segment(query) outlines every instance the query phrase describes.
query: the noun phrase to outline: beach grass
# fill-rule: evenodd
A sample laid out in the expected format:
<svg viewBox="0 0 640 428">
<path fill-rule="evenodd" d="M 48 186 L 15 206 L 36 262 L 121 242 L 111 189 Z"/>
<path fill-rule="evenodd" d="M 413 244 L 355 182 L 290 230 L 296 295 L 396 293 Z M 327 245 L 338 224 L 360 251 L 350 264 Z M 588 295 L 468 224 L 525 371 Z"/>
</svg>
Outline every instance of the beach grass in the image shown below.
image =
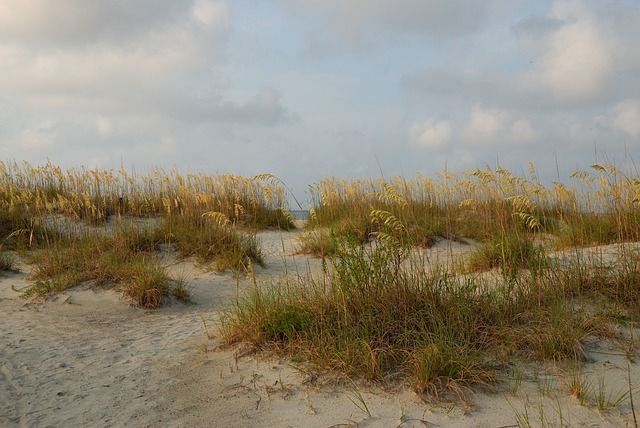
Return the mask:
<svg viewBox="0 0 640 428">
<path fill-rule="evenodd" d="M 266 228 L 293 229 L 293 218 L 287 210 L 284 187 L 270 175 L 247 178 L 230 174 L 210 175 L 202 173 L 182 175 L 175 170 L 152 169 L 146 174 L 129 173 L 122 168 L 116 171 L 81 168 L 64 170 L 50 163 L 35 167 L 25 162 L 0 162 L 0 241 L 4 249 L 20 251 L 23 258 L 34 265 L 33 285 L 25 292 L 26 296 L 51 294 L 85 283 L 100 287 L 108 286 L 120 289 L 139 306 L 149 308 L 160 306 L 172 295 L 179 300 L 188 300 L 188 289 L 183 282 L 169 277 L 166 269 L 158 259 L 159 247 L 164 244 L 176 250 L 181 257 L 194 257 L 201 263 L 219 270 L 231 269 L 242 270 L 249 263 L 265 265 L 255 232 Z M 9 256 L 3 253 L 3 260 L 10 262 Z"/>
<path fill-rule="evenodd" d="M 270 174 L 247 178 L 231 175 L 181 174 L 153 168 L 148 174 L 80 169 L 63 170 L 50 164 L 38 166 L 0 162 L 0 243 L 33 265 L 32 284 L 24 296 L 47 296 L 82 284 L 119 289 L 139 307 L 155 308 L 173 300 L 189 301 L 188 284 L 171 276 L 158 255 L 165 246 L 214 269 L 244 271 L 252 278 L 245 294 L 224 313 L 221 330 L 225 343 L 245 342 L 256 348 L 282 353 L 351 378 L 363 378 L 377 382 L 407 382 L 422 396 L 454 391 L 461 397 L 469 387 L 493 387 L 513 359 L 580 364 L 586 357 L 587 338 L 612 338 L 615 325 L 640 322 L 640 254 L 632 244 L 640 241 L 640 179 L 611 165 L 597 165 L 568 177 L 569 184 L 555 182 L 545 187 L 531 164 L 528 177 L 520 177 L 504 169 L 487 167 L 455 174 L 445 171 L 434 177 L 341 180 L 330 177 L 310 186 L 310 218 L 300 238 L 300 252 L 321 257 L 321 270 L 262 281 L 253 274 L 253 264 L 265 265 L 257 232 L 266 228 L 293 229 L 292 217 L 286 208 L 286 186 Z M 475 245 L 465 260 L 438 265 L 429 260 L 428 249 L 442 241 Z M 614 257 L 589 253 L 589 246 L 613 245 Z"/>
<path fill-rule="evenodd" d="M 146 308 L 155 308 L 163 305 L 171 295 L 181 300 L 188 301 L 189 297 L 185 292 L 185 285 L 183 281 L 170 278 L 166 268 L 159 261 L 155 255 L 161 242 L 154 237 L 154 230 L 127 226 L 123 224 L 110 233 L 105 235 L 94 232 L 86 232 L 71 239 L 56 241 L 46 248 L 32 252 L 26 256 L 26 260 L 34 266 L 31 276 L 35 283 L 23 293 L 27 297 L 34 295 L 46 296 L 86 283 L 94 287 L 114 287 L 120 290 L 138 306 Z"/>
<path fill-rule="evenodd" d="M 12 271 L 16 269 L 16 261 L 15 257 L 7 252 L 1 250 L 1 247 L 0 249 L 0 272 L 5 271 Z"/>
<path fill-rule="evenodd" d="M 173 246 L 184 257 L 194 257 L 202 264 L 212 264 L 215 269 L 219 271 L 230 269 L 242 270 L 248 261 L 265 267 L 264 258 L 254 231 L 243 230 L 232 224 L 230 220 L 223 214 L 219 212 L 206 212 L 200 215 L 171 215 L 164 218 L 161 224 L 155 231 L 156 236 L 164 242 Z"/>
<path fill-rule="evenodd" d="M 226 342 L 248 341 L 258 348 L 270 348 L 298 355 L 320 366 L 338 370 L 348 376 L 358 376 L 382 382 L 400 376 L 408 379 L 417 392 L 439 393 L 448 389 L 460 390 L 470 385 L 489 385 L 498 378 L 498 373 L 513 356 L 548 360 L 579 359 L 584 356 L 582 339 L 598 331 L 601 319 L 574 308 L 575 302 L 548 276 L 510 276 L 509 280 L 488 284 L 474 277 L 456 276 L 443 269 L 429 270 L 415 260 L 406 265 L 408 249 L 391 240 L 380 240 L 375 248 L 362 247 L 354 240 L 340 246 L 331 259 L 327 273 L 319 278 L 312 276 L 255 287 L 228 312 L 222 326 Z"/>
<path fill-rule="evenodd" d="M 307 229 L 300 239 L 300 252 L 322 256 L 322 271 L 253 286 L 224 316 L 222 330 L 226 343 L 247 342 L 256 348 L 286 353 L 348 376 L 380 381 L 406 379 L 418 393 L 438 394 L 444 391 L 462 391 L 465 387 L 493 385 L 513 357 L 528 361 L 579 362 L 586 358 L 585 341 L 589 337 L 611 338 L 612 325 L 625 320 L 639 321 L 639 264 L 636 250 L 627 250 L 626 244 L 640 241 L 640 180 L 609 165 L 597 165 L 569 177 L 577 183 L 570 186 L 557 182 L 545 188 L 531 164 L 528 178 L 519 177 L 501 168 L 439 174 L 438 179 L 420 177 L 367 180 L 324 179 L 311 187 L 312 205 Z M 431 266 L 419 250 L 442 240 L 479 243 L 462 265 Z M 615 260 L 584 257 L 585 246 L 616 244 Z"/>
<path fill-rule="evenodd" d="M 371 210 L 391 211 L 411 232 L 409 238 L 413 245 L 429 246 L 438 238 L 456 239 L 467 238 L 485 242 L 511 232 L 543 232 L 553 234 L 556 238 L 554 245 L 559 248 L 640 240 L 640 214 L 637 209 L 640 196 L 640 185 L 637 177 L 621 171 L 611 165 L 593 165 L 589 171 L 579 171 L 569 176 L 570 186 L 560 181 L 546 187 L 539 179 L 534 166 L 530 164 L 528 177 L 520 177 L 502 168 L 467 170 L 458 174 L 443 172 L 435 178 L 416 176 L 412 178 L 394 177 L 386 179 L 324 179 L 310 187 L 311 214 L 309 224 L 309 229 L 328 228 L 337 236 L 353 235 L 363 242 L 380 226 L 370 221 Z M 313 239 L 303 242 L 302 252 L 315 253 Z"/>
</svg>

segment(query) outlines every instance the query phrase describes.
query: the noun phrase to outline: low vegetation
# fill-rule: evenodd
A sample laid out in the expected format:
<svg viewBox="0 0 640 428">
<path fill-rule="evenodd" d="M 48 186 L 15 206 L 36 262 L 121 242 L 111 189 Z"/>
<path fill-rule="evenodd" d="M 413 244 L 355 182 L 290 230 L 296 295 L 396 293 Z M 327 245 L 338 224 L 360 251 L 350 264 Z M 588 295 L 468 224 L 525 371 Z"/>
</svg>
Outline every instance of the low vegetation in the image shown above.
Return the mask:
<svg viewBox="0 0 640 428">
<path fill-rule="evenodd" d="M 638 209 L 640 194 L 640 181 L 610 165 L 594 165 L 591 171 L 578 171 L 569 178 L 576 183 L 572 187 L 557 181 L 549 188 L 540 181 L 534 167 L 530 164 L 529 178 L 519 177 L 501 167 L 495 170 L 489 168 L 465 171 L 459 174 L 440 173 L 437 179 L 419 176 L 409 179 L 402 178 L 341 180 L 330 178 L 322 180 L 311 187 L 311 216 L 308 233 L 302 243 L 301 252 L 320 255 L 327 246 L 328 229 L 339 239 L 346 236 L 354 237 L 361 242 L 367 242 L 373 232 L 380 230 L 381 224 L 371 221 L 371 210 L 392 211 L 409 231 L 408 238 L 412 245 L 428 247 L 440 238 L 453 239 L 471 239 L 487 242 L 512 234 L 520 236 L 544 233 L 555 235 L 555 247 L 560 248 L 640 240 L 640 213 Z"/>
<path fill-rule="evenodd" d="M 254 232 L 266 228 L 289 229 L 293 227 L 292 217 L 285 208 L 285 188 L 271 175 L 246 178 L 232 175 L 180 174 L 174 170 L 170 172 L 155 168 L 147 175 L 129 174 L 123 168 L 116 172 L 82 168 L 64 170 L 49 163 L 36 167 L 23 163 L 0 163 L 0 250 L 15 250 L 35 266 L 33 276 L 35 283 L 24 295 L 47 295 L 86 283 L 101 286 L 118 287 L 140 307 L 152 308 L 162 305 L 172 296 L 180 300 L 189 300 L 189 293 L 185 283 L 171 278 L 156 256 L 162 244 L 175 248 L 182 257 L 195 257 L 200 262 L 219 270 L 242 269 L 250 263 L 264 264 L 263 256 Z M 0 252 L 0 267 L 12 269 L 14 261 L 8 254 Z"/>
<path fill-rule="evenodd" d="M 16 264 L 16 262 L 15 257 L 8 253 L 3 251 L 0 251 L 0 272 L 7 271 L 11 271 L 15 270 Z"/>
<path fill-rule="evenodd" d="M 212 263 L 216 269 L 221 271 L 228 268 L 237 269 L 242 269 L 249 261 L 264 266 L 264 261 L 260 247 L 254 232 L 242 231 L 232 224 L 224 214 L 207 212 L 200 215 L 172 215 L 165 217 L 161 225 L 156 231 L 156 235 L 165 242 L 175 247 L 183 257 L 193 256 L 201 263 L 205 264 Z"/>
<path fill-rule="evenodd" d="M 585 357 L 585 339 L 595 337 L 617 337 L 612 324 L 640 322 L 640 254 L 629 242 L 640 242 L 640 180 L 609 165 L 594 165 L 590 171 L 572 174 L 573 186 L 557 182 L 548 187 L 541 183 L 532 165 L 527 179 L 505 170 L 488 168 L 454 174 L 446 172 L 435 178 L 360 180 L 325 179 L 312 186 L 310 220 L 300 239 L 300 252 L 322 256 L 322 270 L 260 284 L 255 276 L 245 296 L 230 307 L 223 318 L 222 331 L 226 343 L 247 342 L 257 349 L 275 350 L 351 377 L 382 381 L 407 380 L 418 393 L 462 392 L 469 386 L 493 386 L 512 360 L 561 361 L 577 367 Z M 251 277 L 253 265 L 265 263 L 255 232 L 267 228 L 292 229 L 293 221 L 286 209 L 284 185 L 271 175 L 254 177 L 186 175 L 155 169 L 146 175 L 82 169 L 65 171 L 50 165 L 0 164 L 0 268 L 11 269 L 13 265 L 3 263 L 9 249 L 34 266 L 33 285 L 25 295 L 49 295 L 81 284 L 118 288 L 140 307 L 155 308 L 173 299 L 189 301 L 188 285 L 170 276 L 157 254 L 163 248 L 173 248 L 180 255 L 217 269 L 246 270 Z M 443 240 L 477 243 L 465 260 L 442 265 L 427 262 L 424 250 Z M 584 247 L 600 244 L 615 244 L 615 258 L 590 257 Z M 636 343 L 626 349 L 633 356 Z"/>
<path fill-rule="evenodd" d="M 184 301 L 189 300 L 186 284 L 182 281 L 170 278 L 166 270 L 156 258 L 159 242 L 153 235 L 153 230 L 128 226 L 123 224 L 111 233 L 103 236 L 87 232 L 69 241 L 58 241 L 51 244 L 48 248 L 28 254 L 26 260 L 35 266 L 31 277 L 36 283 L 24 293 L 27 297 L 33 295 L 45 295 L 62 291 L 84 283 L 89 283 L 96 287 L 116 287 L 121 290 L 138 306 L 146 308 L 153 308 L 163 305 L 171 296 Z"/>
<path fill-rule="evenodd" d="M 529 181 L 502 169 L 470 171 L 459 176 L 442 173 L 440 181 L 423 178 L 338 181 L 330 178 L 312 186 L 313 204 L 309 226 L 301 238 L 301 252 L 323 256 L 322 271 L 254 287 L 226 313 L 222 329 L 227 343 L 248 342 L 258 349 L 277 350 L 348 375 L 379 381 L 407 378 L 417 392 L 463 391 L 466 386 L 491 385 L 513 359 L 559 361 L 578 365 L 585 357 L 584 343 L 587 337 L 613 337 L 612 323 L 640 320 L 640 266 L 637 252 L 625 250 L 625 242 L 640 241 L 640 181 L 608 165 L 595 165 L 592 173 L 574 173 L 578 188 L 555 183 L 551 189 L 541 185 L 532 166 Z M 435 266 L 429 264 L 415 247 L 428 247 L 443 239 L 480 242 L 462 264 Z M 612 266 L 608 260 L 585 259 L 577 246 L 618 243 L 617 265 Z"/>
</svg>

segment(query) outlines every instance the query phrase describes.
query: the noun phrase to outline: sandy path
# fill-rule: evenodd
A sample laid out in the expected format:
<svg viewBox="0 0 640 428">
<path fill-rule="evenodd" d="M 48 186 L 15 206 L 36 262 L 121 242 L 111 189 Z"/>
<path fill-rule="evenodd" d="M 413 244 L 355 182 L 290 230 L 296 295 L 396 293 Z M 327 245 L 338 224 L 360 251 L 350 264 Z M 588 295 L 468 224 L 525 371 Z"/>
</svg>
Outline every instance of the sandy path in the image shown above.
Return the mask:
<svg viewBox="0 0 640 428">
<path fill-rule="evenodd" d="M 1 420 L 28 425 L 60 425 L 94 423 L 100 425 L 120 425 L 136 417 L 139 408 L 151 405 L 160 389 L 171 385 L 172 380 L 163 376 L 161 368 L 174 363 L 178 357 L 190 352 L 197 337 L 201 335 L 194 312 L 176 309 L 151 313 L 129 308 L 114 292 L 81 291 L 72 293 L 66 304 L 60 301 L 41 304 L 29 304 L 11 299 L 0 302 L 4 320 L 0 340 L 0 359 L 2 366 L 0 374 Z"/>
<path fill-rule="evenodd" d="M 342 426 L 379 427 L 457 426 L 478 427 L 515 426 L 517 413 L 526 407 L 534 415 L 541 401 L 550 417 L 557 416 L 556 407 L 563 409 L 575 426 L 633 426 L 628 404 L 620 405 L 604 416 L 586 406 L 580 406 L 569 394 L 560 393 L 552 400 L 540 395 L 540 372 L 527 373 L 516 395 L 509 391 L 509 385 L 502 385 L 499 393 L 469 395 L 475 407 L 443 403 L 436 405 L 426 404 L 407 388 L 392 392 L 346 383 L 342 386 L 314 384 L 312 374 L 296 369 L 288 361 L 258 360 L 247 356 L 238 358 L 235 350 L 218 350 L 220 341 L 214 324 L 223 308 L 234 301 L 238 289 L 249 286 L 244 278 L 237 281 L 232 274 L 205 272 L 186 261 L 172 264 L 173 272 L 186 278 L 193 288 L 194 305 L 178 304 L 152 312 L 133 308 L 114 291 L 74 290 L 45 303 L 22 300 L 12 287 L 19 289 L 28 285 L 25 273 L 0 275 L 0 426 L 130 426 L 319 427 Z M 268 270 L 256 268 L 258 279 L 314 269 L 317 261 L 292 254 L 296 233 L 264 232 L 260 236 L 267 258 Z M 590 370 L 597 374 L 606 369 L 611 388 L 625 387 L 627 362 L 616 351 L 607 348 L 603 358 L 594 358 Z M 457 245 L 433 248 L 429 257 L 446 257 L 447 253 L 467 250 Z M 640 383 L 640 371 L 633 364 L 633 377 Z M 211 338 L 205 334 L 205 322 Z"/>
</svg>

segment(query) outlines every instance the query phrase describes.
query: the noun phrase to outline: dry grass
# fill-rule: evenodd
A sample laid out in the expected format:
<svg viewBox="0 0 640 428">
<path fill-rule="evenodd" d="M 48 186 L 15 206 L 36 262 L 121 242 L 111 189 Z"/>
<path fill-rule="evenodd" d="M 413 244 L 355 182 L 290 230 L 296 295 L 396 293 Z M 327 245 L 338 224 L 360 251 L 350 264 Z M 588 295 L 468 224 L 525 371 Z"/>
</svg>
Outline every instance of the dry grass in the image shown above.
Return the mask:
<svg viewBox="0 0 640 428">
<path fill-rule="evenodd" d="M 292 228 L 291 220 L 285 211 L 285 189 L 268 176 L 249 178 L 227 174 L 221 175 L 193 174 L 181 175 L 174 169 L 169 172 L 155 168 L 146 175 L 129 173 L 123 169 L 116 171 L 79 168 L 64 170 L 49 163 L 35 167 L 25 162 L 19 164 L 0 162 L 0 207 L 10 209 L 22 206 L 34 217 L 52 213 L 60 213 L 89 224 L 103 224 L 110 215 L 143 217 L 171 215 L 200 215 L 205 212 L 221 212 L 234 224 L 259 229 L 267 227 Z"/>
<path fill-rule="evenodd" d="M 357 180 L 324 179 L 310 187 L 312 211 L 309 225 L 310 229 L 331 228 L 336 236 L 353 235 L 364 243 L 378 226 L 370 221 L 371 210 L 381 210 L 393 212 L 411 232 L 412 245 L 430 246 L 436 237 L 455 238 L 467 237 L 486 242 L 511 233 L 547 232 L 556 235 L 558 247 L 566 247 L 640 240 L 640 214 L 637 209 L 640 196 L 640 180 L 609 165 L 593 165 L 590 171 L 577 172 L 569 178 L 576 183 L 570 186 L 555 181 L 549 188 L 540 182 L 534 167 L 530 165 L 529 178 L 519 177 L 504 169 L 492 170 L 488 168 L 464 171 L 459 174 L 442 173 L 435 179 L 424 177 Z M 316 253 L 314 239 L 307 239 L 303 244 L 302 252 Z"/>
<path fill-rule="evenodd" d="M 86 282 L 99 286 L 117 286 L 141 307 L 155 307 L 167 302 L 170 295 L 188 301 L 188 291 L 182 282 L 171 279 L 156 258 L 160 243 L 171 244 L 185 257 L 195 256 L 203 263 L 212 265 L 217 269 L 241 269 L 250 262 L 263 264 L 262 254 L 255 236 L 256 230 L 272 227 L 287 230 L 293 228 L 292 216 L 286 209 L 284 186 L 274 177 L 269 175 L 248 178 L 232 175 L 180 174 L 175 170 L 152 169 L 147 175 L 129 173 L 123 169 L 117 171 L 80 168 L 64 170 L 49 163 L 41 166 L 32 166 L 27 163 L 0 163 L 0 241 L 5 249 L 19 250 L 25 259 L 35 264 L 33 285 L 26 295 L 48 295 Z M 142 228 L 132 226 L 135 219 L 161 219 Z M 11 259 L 2 252 L 2 261 L 9 265 Z M 83 222 L 86 227 L 78 227 L 72 222 Z M 64 217 L 63 225 L 56 219 L 60 216 Z"/>
<path fill-rule="evenodd" d="M 574 173 L 575 186 L 554 183 L 549 189 L 540 182 L 532 165 L 529 178 L 518 177 L 503 169 L 466 171 L 458 175 L 443 172 L 436 180 L 419 176 L 412 179 L 347 180 L 325 179 L 311 187 L 312 207 L 308 229 L 301 239 L 301 252 L 323 255 L 324 272 L 255 287 L 227 313 L 223 327 L 226 342 L 247 341 L 259 348 L 277 349 L 351 376 L 361 376 L 375 380 L 408 379 L 418 393 L 439 393 L 443 390 L 461 391 L 466 385 L 485 385 L 499 378 L 500 370 L 514 355 L 525 359 L 580 362 L 584 357 L 583 340 L 588 336 L 609 334 L 608 324 L 616 320 L 593 308 L 616 307 L 624 314 L 621 318 L 639 319 L 638 305 L 640 289 L 637 256 L 623 253 L 619 267 L 603 269 L 592 264 L 565 263 L 549 258 L 542 243 L 553 242 L 559 248 L 640 240 L 640 181 L 608 165 L 594 165 L 591 172 Z M 410 257 L 415 246 L 430 246 L 437 237 L 480 240 L 482 244 L 468 259 L 464 272 L 491 270 L 499 275 L 470 275 L 443 268 L 434 270 Z"/>
</svg>

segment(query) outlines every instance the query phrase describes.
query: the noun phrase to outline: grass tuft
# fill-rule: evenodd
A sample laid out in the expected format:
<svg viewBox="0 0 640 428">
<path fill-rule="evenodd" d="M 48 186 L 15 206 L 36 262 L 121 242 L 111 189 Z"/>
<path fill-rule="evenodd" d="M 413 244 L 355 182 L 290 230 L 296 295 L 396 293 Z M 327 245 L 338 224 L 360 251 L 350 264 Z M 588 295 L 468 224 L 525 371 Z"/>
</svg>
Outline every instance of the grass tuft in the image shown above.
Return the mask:
<svg viewBox="0 0 640 428">
<path fill-rule="evenodd" d="M 16 271 L 17 262 L 16 258 L 12 255 L 6 252 L 0 250 L 0 272 L 5 271 Z M 0 249 L 1 250 L 1 246 Z"/>
<path fill-rule="evenodd" d="M 140 306 L 151 307 L 162 305 L 172 293 L 176 299 L 188 300 L 188 289 L 178 283 L 173 284 L 155 258 L 161 243 L 168 243 L 176 248 L 182 256 L 193 256 L 219 270 L 244 268 L 249 263 L 264 265 L 264 260 L 254 232 L 267 228 L 289 230 L 294 227 L 292 214 L 287 210 L 285 186 L 271 174 L 248 178 L 228 174 L 212 176 L 203 173 L 182 175 L 175 170 L 169 172 L 154 167 L 146 176 L 121 170 L 116 171 L 80 168 L 64 170 L 49 163 L 37 167 L 23 162 L 0 162 L 0 249 L 23 252 L 25 261 L 35 264 L 33 285 L 24 295 L 43 295 L 59 292 L 85 282 L 90 282 L 97 286 L 121 286 Z M 134 219 L 138 222 L 160 223 L 159 227 L 127 227 L 133 230 L 123 231 Z M 9 266 L 12 260 L 2 252 L 2 262 Z"/>
<path fill-rule="evenodd" d="M 118 287 L 140 307 L 151 308 L 162 306 L 176 287 L 168 275 L 165 268 L 157 261 L 155 253 L 160 243 L 154 237 L 154 230 L 124 226 L 118 228 L 110 235 L 99 235 L 89 232 L 77 237 L 71 242 L 61 241 L 44 250 L 31 254 L 30 262 L 34 264 L 33 278 L 36 282 L 24 293 L 25 297 L 36 295 L 43 296 L 77 286 L 83 283 L 90 283 L 97 287 Z M 182 285 L 175 292 L 184 299 L 188 299 L 188 294 Z"/>
<path fill-rule="evenodd" d="M 171 296 L 181 301 L 190 302 L 190 296 L 184 283 L 180 281 L 172 280 L 168 275 L 165 269 L 157 263 L 142 257 L 130 266 L 131 272 L 131 276 L 122 282 L 119 288 L 138 307 L 149 309 L 155 309 L 167 303 Z"/>
<path fill-rule="evenodd" d="M 254 233 L 242 231 L 237 228 L 228 221 L 221 221 L 221 216 L 211 215 L 202 215 L 198 216 L 171 216 L 166 218 L 156 233 L 157 237 L 172 245 L 185 257 L 193 256 L 197 258 L 199 262 L 206 264 L 213 263 L 216 270 L 222 271 L 228 269 L 243 269 L 248 259 L 259 265 L 264 266 L 264 258 L 257 239 Z"/>
</svg>

